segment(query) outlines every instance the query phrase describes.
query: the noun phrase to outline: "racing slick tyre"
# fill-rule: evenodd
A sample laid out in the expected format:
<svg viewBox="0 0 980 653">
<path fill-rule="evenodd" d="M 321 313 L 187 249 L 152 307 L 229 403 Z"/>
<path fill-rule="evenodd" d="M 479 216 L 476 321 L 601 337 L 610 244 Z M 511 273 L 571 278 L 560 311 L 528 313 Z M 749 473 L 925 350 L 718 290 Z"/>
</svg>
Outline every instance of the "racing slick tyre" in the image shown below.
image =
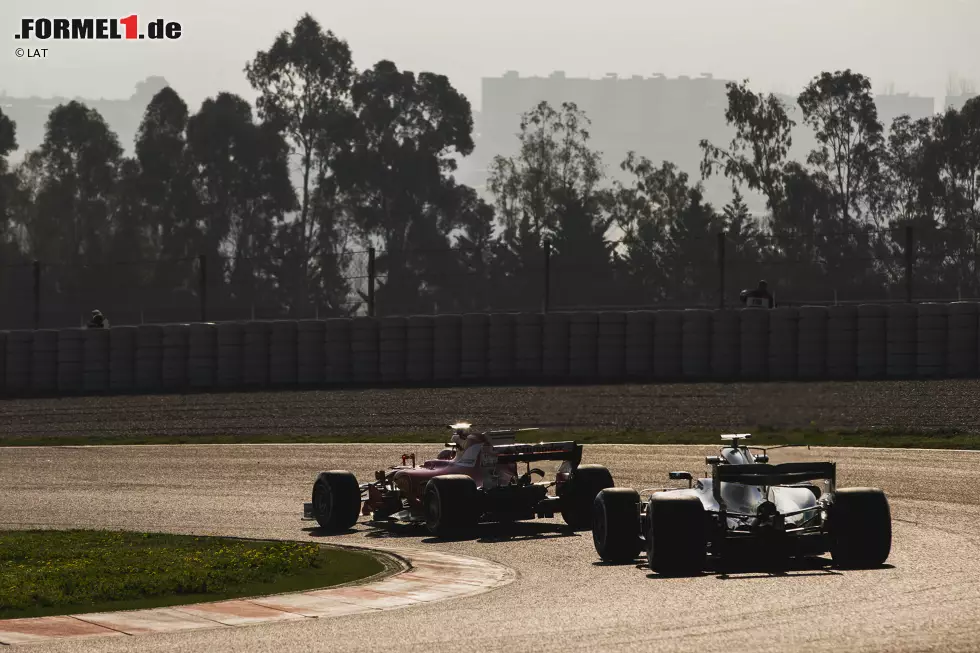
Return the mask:
<svg viewBox="0 0 980 653">
<path fill-rule="evenodd" d="M 670 492 L 652 495 L 648 505 L 649 531 L 647 538 L 648 544 L 647 558 L 650 569 L 664 576 L 687 576 L 696 575 L 703 571 L 706 560 L 706 517 L 701 501 L 697 496 L 672 496 Z"/>
<path fill-rule="evenodd" d="M 827 528 L 830 538 L 830 550 L 834 563 L 841 568 L 871 568 L 881 566 L 890 554 L 892 535 L 890 509 L 886 496 L 881 490 L 873 488 L 844 488 L 836 491 L 829 511 Z"/>
<path fill-rule="evenodd" d="M 464 475 L 445 475 L 432 478 L 427 484 L 423 497 L 423 505 L 426 527 L 435 537 L 455 537 L 467 529 L 475 526 L 482 511 L 479 507 L 480 496 L 475 482 L 471 477 Z"/>
<path fill-rule="evenodd" d="M 614 487 L 613 477 L 605 466 L 591 464 L 581 465 L 576 468 L 567 482 L 563 484 L 561 496 L 561 511 L 563 520 L 574 530 L 587 530 L 591 528 L 593 523 L 593 508 L 596 497 L 602 490 Z"/>
<path fill-rule="evenodd" d="M 361 492 L 355 476 L 348 471 L 337 470 L 321 472 L 318 476 L 313 487 L 312 498 L 314 516 L 322 529 L 330 533 L 342 532 L 351 528 L 357 521 L 361 506 Z"/>
<path fill-rule="evenodd" d="M 641 551 L 642 545 L 639 535 L 638 523 L 640 496 L 636 490 L 628 488 L 607 488 L 599 492 L 594 501 L 592 534 L 596 551 L 604 561 L 615 563 L 629 563 L 634 561 Z"/>
</svg>

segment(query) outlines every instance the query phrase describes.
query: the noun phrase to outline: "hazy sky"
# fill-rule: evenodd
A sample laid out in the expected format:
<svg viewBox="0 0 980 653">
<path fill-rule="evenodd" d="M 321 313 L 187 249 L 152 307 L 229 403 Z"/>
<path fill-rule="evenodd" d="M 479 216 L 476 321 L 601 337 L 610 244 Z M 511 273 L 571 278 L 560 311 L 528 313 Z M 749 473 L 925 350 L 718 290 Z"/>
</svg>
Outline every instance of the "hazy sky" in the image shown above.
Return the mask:
<svg viewBox="0 0 980 653">
<path fill-rule="evenodd" d="M 409 70 L 445 73 L 479 107 L 480 78 L 515 69 L 526 75 L 562 70 L 573 76 L 687 74 L 713 73 L 718 78 L 749 78 L 757 88 L 793 93 L 820 70 L 850 67 L 871 77 L 880 90 L 890 81 L 897 90 L 942 97 L 950 73 L 980 82 L 980 0 L 606 0 L 599 2 L 540 0 L 486 0 L 480 3 L 443 0 L 353 0 L 348 2 L 284 0 L 157 0 L 0 0 L 0 39 L 9 49 L 0 54 L 0 89 L 17 96 L 129 97 L 136 83 L 148 75 L 163 75 L 194 109 L 206 97 L 224 89 L 253 97 L 241 71 L 245 63 L 306 10 L 350 44 L 359 68 L 386 57 Z M 134 13 L 145 19 L 161 17 L 182 22 L 185 36 L 177 42 L 47 42 L 47 58 L 17 59 L 14 48 L 28 45 L 13 38 L 22 17 L 121 17 Z"/>
</svg>

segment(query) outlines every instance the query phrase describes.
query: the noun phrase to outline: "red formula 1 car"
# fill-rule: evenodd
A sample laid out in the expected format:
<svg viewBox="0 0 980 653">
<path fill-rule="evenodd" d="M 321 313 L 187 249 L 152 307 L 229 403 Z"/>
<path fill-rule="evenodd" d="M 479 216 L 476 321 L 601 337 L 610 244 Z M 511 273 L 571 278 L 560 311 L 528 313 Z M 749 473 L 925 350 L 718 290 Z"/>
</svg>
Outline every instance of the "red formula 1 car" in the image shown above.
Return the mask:
<svg viewBox="0 0 980 653">
<path fill-rule="evenodd" d="M 326 532 L 343 532 L 353 526 L 360 514 L 372 516 L 374 521 L 400 521 L 422 523 L 436 536 L 448 536 L 481 522 L 518 521 L 561 514 L 567 524 L 577 530 L 589 530 L 592 525 L 592 508 L 595 497 L 601 490 L 615 486 L 610 472 L 601 465 L 580 465 L 583 446 L 571 441 L 530 444 L 516 444 L 516 434 L 537 429 L 523 429 L 474 432 L 468 422 L 450 425 L 453 432 L 452 439 L 435 459 L 416 465 L 415 453 L 402 455 L 402 465 L 376 472 L 374 482 L 360 484 L 349 471 L 326 471 L 319 474 L 314 484 L 311 503 L 304 504 L 304 520 L 316 520 Z M 562 461 L 553 482 L 533 480 L 546 474 L 540 469 L 531 467 L 531 463 L 545 460 Z M 526 466 L 523 472 L 518 468 L 521 462 Z M 551 487 L 555 487 L 555 495 L 548 494 Z"/>
</svg>

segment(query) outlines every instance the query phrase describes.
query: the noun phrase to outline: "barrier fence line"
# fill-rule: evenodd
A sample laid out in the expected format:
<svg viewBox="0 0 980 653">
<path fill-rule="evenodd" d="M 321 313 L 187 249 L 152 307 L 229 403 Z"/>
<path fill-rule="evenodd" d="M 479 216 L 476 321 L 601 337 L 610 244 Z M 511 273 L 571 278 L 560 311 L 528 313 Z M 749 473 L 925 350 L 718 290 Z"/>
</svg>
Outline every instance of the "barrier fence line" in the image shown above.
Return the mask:
<svg viewBox="0 0 980 653">
<path fill-rule="evenodd" d="M 571 313 L 503 313 L 375 318 L 371 317 L 125 326 L 102 329 L 18 330 L 0 333 L 0 388 L 5 396 L 202 390 L 239 388 L 400 384 L 413 385 L 516 382 L 611 383 L 626 381 L 756 381 L 975 378 L 980 370 L 980 302 L 728 309 L 636 311 L 583 311 Z"/>
<path fill-rule="evenodd" d="M 8 328 L 58 328 L 86 322 L 89 310 L 98 307 L 116 324 L 131 324 L 259 319 L 318 319 L 322 316 L 368 316 L 512 311 L 549 313 L 559 310 L 630 310 L 738 307 L 737 291 L 754 286 L 760 278 L 769 278 L 783 305 L 939 302 L 960 301 L 980 295 L 976 272 L 980 267 L 980 256 L 974 248 L 975 233 L 967 229 L 926 229 L 904 226 L 887 229 L 841 233 L 798 233 L 765 236 L 750 242 L 726 232 L 699 234 L 687 254 L 642 251 L 636 261 L 625 254 L 632 240 L 608 241 L 615 252 L 605 258 L 573 257 L 545 238 L 534 255 L 503 254 L 486 245 L 397 251 L 368 249 L 341 252 L 335 277 L 307 297 L 297 297 L 262 268 L 263 260 L 200 254 L 187 257 L 89 263 L 74 265 L 34 260 L 0 264 L 0 296 L 6 307 L 0 326 Z M 846 255 L 849 239 L 882 238 L 888 237 L 863 254 Z M 395 280 L 411 277 L 412 281 L 402 289 Z"/>
</svg>

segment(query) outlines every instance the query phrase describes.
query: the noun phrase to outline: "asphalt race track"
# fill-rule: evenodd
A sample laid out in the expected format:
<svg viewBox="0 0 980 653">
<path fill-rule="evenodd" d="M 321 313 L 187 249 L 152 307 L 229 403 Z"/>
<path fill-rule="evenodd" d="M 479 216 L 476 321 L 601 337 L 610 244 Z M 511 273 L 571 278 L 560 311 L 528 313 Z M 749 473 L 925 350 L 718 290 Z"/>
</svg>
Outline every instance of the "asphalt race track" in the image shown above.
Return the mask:
<svg viewBox="0 0 980 653">
<path fill-rule="evenodd" d="M 364 523 L 336 541 L 381 547 L 418 546 L 488 558 L 517 569 L 516 582 L 480 596 L 369 615 L 209 631 L 70 641 L 33 647 L 47 651 L 306 651 L 456 651 L 460 650 L 639 651 L 725 650 L 730 651 L 978 651 L 980 644 L 980 453 L 849 449 L 790 449 L 772 453 L 773 462 L 804 458 L 837 460 L 841 486 L 868 485 L 883 487 L 891 498 L 895 541 L 887 568 L 844 572 L 811 564 L 781 573 L 748 568 L 725 577 L 710 573 L 694 579 L 663 579 L 638 566 L 606 566 L 598 563 L 589 534 L 569 534 L 556 519 L 507 527 L 483 526 L 470 541 L 437 543 L 410 527 L 375 529 Z M 5 492 L 0 500 L 0 528 L 59 527 L 104 527 L 221 535 L 300 539 L 318 538 L 298 516 L 317 470 L 348 467 L 362 479 L 413 447 L 402 445 L 186 445 L 171 447 L 0 448 L 0 474 Z M 586 446 L 586 462 L 606 463 L 620 485 L 643 487 L 662 484 L 669 469 L 702 470 L 706 447 Z M 419 447 L 420 456 L 433 455 L 434 447 Z"/>
</svg>

